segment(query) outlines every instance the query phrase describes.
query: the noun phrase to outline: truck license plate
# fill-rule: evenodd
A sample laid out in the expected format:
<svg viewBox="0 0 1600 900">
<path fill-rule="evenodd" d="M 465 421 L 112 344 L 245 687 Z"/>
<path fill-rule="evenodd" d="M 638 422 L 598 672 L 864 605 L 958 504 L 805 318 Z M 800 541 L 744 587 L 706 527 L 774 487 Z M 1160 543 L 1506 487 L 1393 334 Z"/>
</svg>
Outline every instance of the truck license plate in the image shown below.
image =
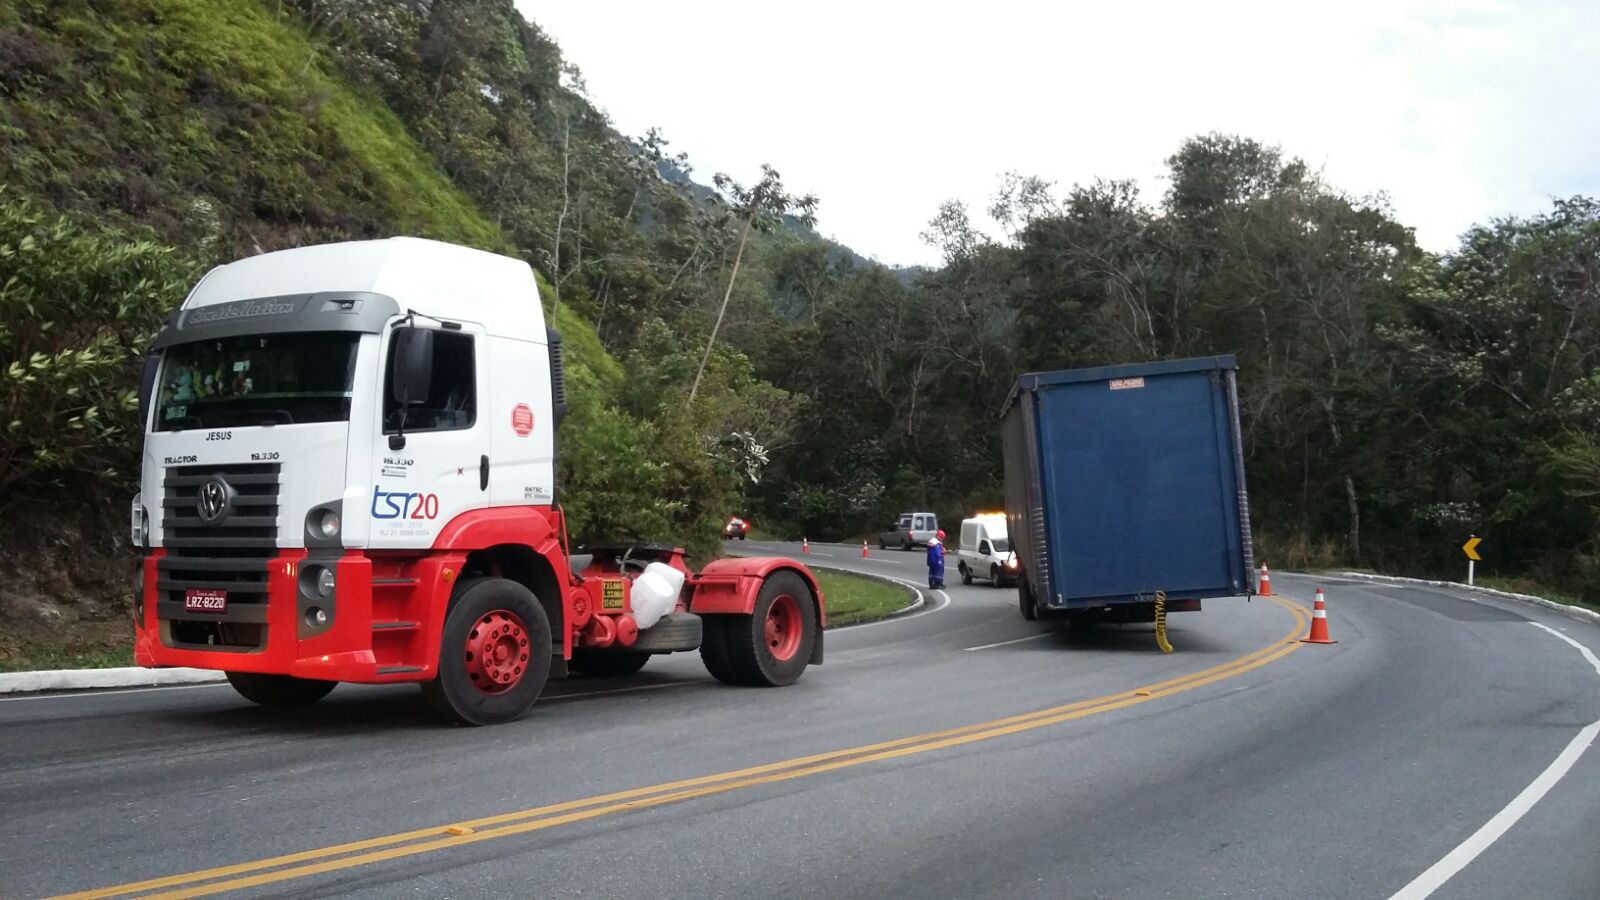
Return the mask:
<svg viewBox="0 0 1600 900">
<path fill-rule="evenodd" d="M 222 590 L 198 589 L 188 589 L 185 594 L 185 610 L 192 612 L 222 613 L 226 611 L 227 601 L 227 592 Z"/>
</svg>

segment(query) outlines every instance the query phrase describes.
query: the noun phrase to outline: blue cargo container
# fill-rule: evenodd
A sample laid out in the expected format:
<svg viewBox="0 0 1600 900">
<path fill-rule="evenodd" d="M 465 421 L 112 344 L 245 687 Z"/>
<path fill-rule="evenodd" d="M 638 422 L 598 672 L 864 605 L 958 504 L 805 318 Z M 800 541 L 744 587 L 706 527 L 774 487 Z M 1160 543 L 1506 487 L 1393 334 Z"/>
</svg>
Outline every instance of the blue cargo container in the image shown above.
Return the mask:
<svg viewBox="0 0 1600 900">
<path fill-rule="evenodd" d="M 1151 621 L 1157 591 L 1165 592 L 1170 610 L 1198 610 L 1200 599 L 1255 593 L 1254 567 L 1237 400 L 1235 359 L 1232 355 L 1022 375 L 1007 401 L 1002 416 L 1007 518 L 1013 547 L 1020 559 L 1019 593 L 1023 614 L 1123 621 Z"/>
</svg>

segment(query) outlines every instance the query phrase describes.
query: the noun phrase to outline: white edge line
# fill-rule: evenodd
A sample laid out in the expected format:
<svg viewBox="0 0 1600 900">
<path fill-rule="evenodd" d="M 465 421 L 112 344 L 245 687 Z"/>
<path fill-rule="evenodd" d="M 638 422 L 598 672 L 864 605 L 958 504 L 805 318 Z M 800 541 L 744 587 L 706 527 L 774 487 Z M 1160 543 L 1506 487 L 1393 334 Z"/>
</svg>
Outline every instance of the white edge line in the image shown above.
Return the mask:
<svg viewBox="0 0 1600 900">
<path fill-rule="evenodd" d="M 1037 639 L 1050 636 L 1057 633 L 1053 631 L 1045 631 L 1039 633 L 1020 638 L 977 646 L 964 648 L 964 651 L 970 652 L 1009 645 Z"/>
<path fill-rule="evenodd" d="M 125 689 L 112 688 L 53 693 L 30 694 L 0 698 L 0 703 L 33 700 L 53 700 L 89 697 L 118 696 L 128 694 L 161 691 L 224 687 L 226 683 L 216 681 L 212 682 L 181 684 Z M 611 694 L 639 692 L 705 683 L 700 681 L 686 680 L 579 692 L 541 697 L 537 702 L 541 704 L 570 701 Z M 358 687 L 382 687 L 404 685 L 409 681 L 377 685 L 354 684 Z"/>
<path fill-rule="evenodd" d="M 545 704 L 583 699 L 591 697 L 648 691 L 699 684 L 710 684 L 702 680 L 686 680 L 643 685 L 629 686 L 571 693 L 539 698 L 537 704 Z"/>
<path fill-rule="evenodd" d="M 14 696 L 0 696 L 0 703 L 14 702 L 70 699 L 92 697 L 118 696 L 128 694 L 161 691 L 184 690 L 200 688 L 214 688 L 226 686 L 225 682 L 219 681 L 121 689 L 113 687 L 100 689 L 73 690 L 59 692 L 23 694 Z"/>
<path fill-rule="evenodd" d="M 1505 807 L 1453 850 L 1392 896 L 1389 900 L 1424 900 L 1491 846 L 1540 801 L 1572 768 L 1600 733 L 1600 719 L 1580 730 L 1553 762 Z M 1530 624 L 1542 629 L 1576 648 L 1600 676 L 1600 658 L 1579 642 L 1543 624 L 1535 622 Z"/>
</svg>

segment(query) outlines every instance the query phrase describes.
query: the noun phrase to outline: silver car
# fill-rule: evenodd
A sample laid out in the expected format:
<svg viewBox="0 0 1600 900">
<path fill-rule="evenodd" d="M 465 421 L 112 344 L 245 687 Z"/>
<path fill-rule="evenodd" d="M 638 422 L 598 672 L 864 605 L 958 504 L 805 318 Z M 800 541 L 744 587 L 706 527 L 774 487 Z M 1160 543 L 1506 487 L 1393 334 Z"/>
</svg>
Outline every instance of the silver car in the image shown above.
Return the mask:
<svg viewBox="0 0 1600 900">
<path fill-rule="evenodd" d="M 879 540 L 880 549 L 887 549 L 892 546 L 908 551 L 915 546 L 925 545 L 936 536 L 939 527 L 936 515 L 930 512 L 901 513 L 897 522 L 886 530 L 880 533 Z"/>
</svg>

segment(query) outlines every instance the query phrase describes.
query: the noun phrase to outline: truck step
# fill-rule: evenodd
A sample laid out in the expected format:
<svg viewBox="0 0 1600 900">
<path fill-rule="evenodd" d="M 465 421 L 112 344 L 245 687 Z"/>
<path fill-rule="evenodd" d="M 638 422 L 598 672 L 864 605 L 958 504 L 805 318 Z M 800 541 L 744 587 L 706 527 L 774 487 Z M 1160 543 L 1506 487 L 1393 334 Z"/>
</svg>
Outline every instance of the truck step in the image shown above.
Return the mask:
<svg viewBox="0 0 1600 900">
<path fill-rule="evenodd" d="M 371 627 L 373 631 L 406 630 L 414 630 L 419 627 L 419 623 L 412 621 L 395 620 L 374 622 Z"/>
<path fill-rule="evenodd" d="M 373 587 L 407 587 L 416 585 L 420 582 L 418 578 L 373 578 L 371 582 Z"/>
<path fill-rule="evenodd" d="M 378 675 L 386 675 L 414 673 L 423 671 L 423 666 L 381 666 L 376 669 Z"/>
</svg>

